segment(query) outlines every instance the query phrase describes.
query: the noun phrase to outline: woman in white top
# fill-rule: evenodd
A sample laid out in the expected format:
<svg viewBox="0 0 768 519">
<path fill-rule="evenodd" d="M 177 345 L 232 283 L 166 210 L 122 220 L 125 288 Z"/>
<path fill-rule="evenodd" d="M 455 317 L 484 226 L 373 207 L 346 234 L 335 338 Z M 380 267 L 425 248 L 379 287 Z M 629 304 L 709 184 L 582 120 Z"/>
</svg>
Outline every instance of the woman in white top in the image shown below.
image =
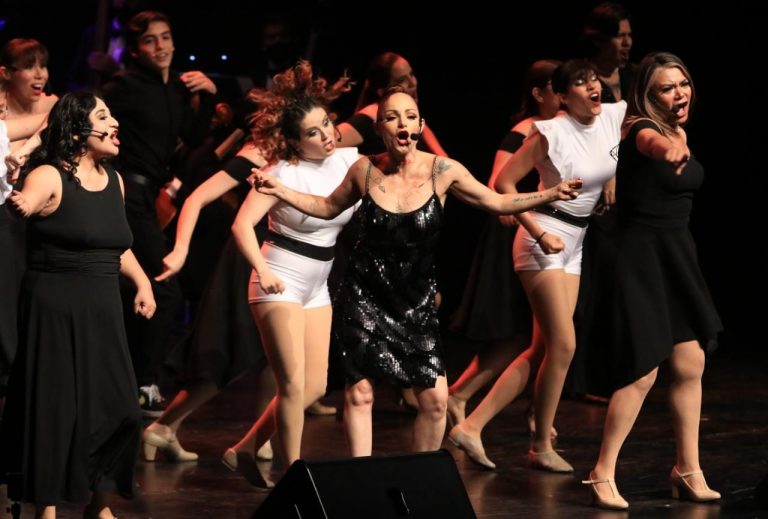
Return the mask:
<svg viewBox="0 0 768 519">
<path fill-rule="evenodd" d="M 23 221 L 10 215 L 7 210 L 6 200 L 12 191 L 19 172 L 19 164 L 27 154 L 39 144 L 39 136 L 35 133 L 42 126 L 47 114 L 28 115 L 6 120 L 8 113 L 7 83 L 0 79 L 0 252 L 0 271 L 3 281 L 0 291 L 0 312 L 4 317 L 0 322 L 0 415 L 2 411 L 6 380 L 16 351 L 17 337 L 16 314 L 17 302 L 25 265 L 25 258 L 21 251 L 25 245 Z M 23 148 L 19 148 L 15 154 L 11 154 L 11 147 L 23 142 L 29 143 Z M 37 135 L 35 139 L 29 139 L 33 134 Z"/>
<path fill-rule="evenodd" d="M 305 408 L 325 393 L 331 324 L 331 303 L 326 283 L 333 261 L 333 248 L 338 234 L 351 217 L 353 209 L 349 209 L 330 221 L 307 217 L 276 198 L 252 190 L 242 205 L 232 228 L 238 247 L 253 267 L 248 296 L 278 388 L 277 394 L 264 413 L 240 442 L 224 454 L 223 463 L 233 470 L 238 470 L 253 484 L 260 484 L 261 477 L 254 462 L 255 449 L 266 441 L 277 427 L 281 455 L 287 466 L 299 458 Z M 296 189 L 326 196 L 339 185 L 358 156 L 356 148 L 336 149 L 337 133 L 323 105 L 346 88 L 346 80 L 341 80 L 328 89 L 324 80 L 313 80 L 311 64 L 301 61 L 294 68 L 276 76 L 273 88 L 261 99 L 254 123 L 254 132 L 266 159 L 270 162 L 280 159 L 270 171 L 284 183 Z M 268 212 L 270 235 L 260 247 L 253 227 Z"/>
<path fill-rule="evenodd" d="M 575 349 L 573 314 L 578 294 L 582 244 L 589 216 L 600 197 L 605 183 L 614 177 L 616 165 L 616 153 L 626 106 L 624 102 L 602 106 L 600 100 L 601 87 L 593 67 L 584 60 L 573 60 L 560 65 L 553 74 L 552 86 L 568 112 L 549 120 L 535 122 L 532 134 L 504 167 L 495 186 L 499 192 L 516 192 L 515 185 L 535 166 L 541 177 L 540 190 L 565 180 L 579 177 L 584 181 L 581 196 L 571 201 L 558 201 L 517 216 L 524 229 L 517 233 L 513 249 L 515 268 L 527 293 L 534 317 L 532 345 L 513 361 L 480 404 L 465 421 L 453 428 L 449 434 L 450 439 L 468 453 L 472 460 L 487 468 L 495 468 L 495 464 L 485 455 L 480 435 L 487 423 L 523 390 L 535 366 L 541 361 L 534 390 L 535 432 L 528 455 L 529 465 L 533 468 L 555 472 L 572 472 L 573 468 L 553 450 L 550 432 L 568 368 Z"/>
</svg>

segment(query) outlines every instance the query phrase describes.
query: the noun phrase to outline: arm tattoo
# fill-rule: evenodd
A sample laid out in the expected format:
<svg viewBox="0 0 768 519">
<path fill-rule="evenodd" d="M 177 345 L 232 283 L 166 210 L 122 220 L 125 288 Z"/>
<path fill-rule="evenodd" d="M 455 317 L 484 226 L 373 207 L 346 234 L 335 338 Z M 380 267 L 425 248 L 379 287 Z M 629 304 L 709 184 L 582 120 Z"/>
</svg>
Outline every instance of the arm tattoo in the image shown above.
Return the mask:
<svg viewBox="0 0 768 519">
<path fill-rule="evenodd" d="M 436 175 L 440 175 L 449 169 L 450 169 L 451 165 L 449 163 L 442 159 L 438 159 L 437 164 L 437 168 Z"/>
<path fill-rule="evenodd" d="M 529 196 L 516 197 L 511 200 L 516 203 L 529 201 L 534 200 L 538 200 L 544 197 L 540 194 L 538 193 L 535 193 L 531 194 L 527 195 Z"/>
</svg>

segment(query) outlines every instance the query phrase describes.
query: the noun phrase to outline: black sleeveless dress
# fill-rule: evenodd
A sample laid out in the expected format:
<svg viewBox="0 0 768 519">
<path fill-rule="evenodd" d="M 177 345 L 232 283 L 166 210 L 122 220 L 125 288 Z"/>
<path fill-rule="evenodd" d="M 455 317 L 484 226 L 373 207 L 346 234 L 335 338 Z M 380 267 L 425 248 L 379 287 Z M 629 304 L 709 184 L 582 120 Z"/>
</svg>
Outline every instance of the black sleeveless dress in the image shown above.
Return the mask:
<svg viewBox="0 0 768 519">
<path fill-rule="evenodd" d="M 19 349 L 10 379 L 2 442 L 4 466 L 0 471 L 21 472 L 24 484 L 24 500 L 44 506 L 68 501 L 83 502 L 89 500 L 89 490 L 111 491 L 130 497 L 134 490 L 133 476 L 141 429 L 141 417 L 135 390 L 136 383 L 128 350 L 118 283 L 121 254 L 131 245 L 132 235 L 128 226 L 117 173 L 107 166 L 108 183 L 105 189 L 95 192 L 86 190 L 69 174 L 61 171 L 62 195 L 59 207 L 49 216 L 28 221 L 28 267 L 23 283 L 19 309 Z"/>
<path fill-rule="evenodd" d="M 604 249 L 599 258 L 602 274 L 596 278 L 577 335 L 577 354 L 586 356 L 579 364 L 586 370 L 585 383 L 590 393 L 608 395 L 647 374 L 671 355 L 674 344 L 695 339 L 708 352 L 715 348 L 722 325 L 698 263 L 696 247 L 688 227 L 694 192 L 701 186 L 705 174 L 701 165 L 693 155 L 679 176 L 668 163 L 651 159 L 641 154 L 636 147 L 636 133 L 645 128 L 660 130 L 652 121 L 642 120 L 634 124 L 626 138 L 620 144 L 617 171 L 617 202 L 619 231 L 616 235 L 615 247 Z M 609 371 L 591 376 L 589 370 L 597 368 Z M 602 381 L 594 388 L 591 381 Z"/>
<path fill-rule="evenodd" d="M 352 384 L 364 378 L 391 381 L 401 386 L 434 387 L 438 376 L 445 374 L 444 354 L 441 347 L 435 297 L 437 290 L 435 255 L 444 208 L 435 192 L 435 160 L 432 173 L 433 194 L 419 209 L 404 213 L 393 213 L 380 208 L 368 193 L 370 168 L 366 180 L 366 192 L 355 215 L 360 232 L 335 303 L 334 312 L 334 335 L 343 357 L 347 383 Z"/>
</svg>

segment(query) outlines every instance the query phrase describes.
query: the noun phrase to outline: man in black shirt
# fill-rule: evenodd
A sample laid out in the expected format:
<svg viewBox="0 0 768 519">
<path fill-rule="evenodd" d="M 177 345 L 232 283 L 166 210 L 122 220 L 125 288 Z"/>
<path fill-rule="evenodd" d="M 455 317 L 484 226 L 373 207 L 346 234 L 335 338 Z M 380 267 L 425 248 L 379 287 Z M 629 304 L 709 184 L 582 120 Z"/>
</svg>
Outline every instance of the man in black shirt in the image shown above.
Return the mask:
<svg viewBox="0 0 768 519">
<path fill-rule="evenodd" d="M 173 179 L 169 163 L 180 140 L 192 146 L 200 142 L 207 132 L 213 111 L 216 86 L 203 72 L 193 71 L 180 74 L 170 69 L 174 48 L 169 22 L 164 13 L 145 11 L 134 16 L 127 25 L 127 48 L 135 64 L 111 79 L 103 88 L 103 97 L 120 124 L 121 149 L 118 166 L 125 183 L 126 214 L 133 233 L 133 250 L 140 264 L 151 279 L 163 272 L 163 259 L 168 251 L 166 239 L 158 222 L 155 201 L 164 185 Z M 167 350 L 171 320 L 182 299 L 177 280 L 171 279 L 162 283 L 152 282 L 158 308 L 153 320 L 138 319 L 130 312 L 133 304 L 126 304 L 126 327 L 144 415 L 159 416 L 164 406 L 156 384 L 157 373 Z"/>
</svg>

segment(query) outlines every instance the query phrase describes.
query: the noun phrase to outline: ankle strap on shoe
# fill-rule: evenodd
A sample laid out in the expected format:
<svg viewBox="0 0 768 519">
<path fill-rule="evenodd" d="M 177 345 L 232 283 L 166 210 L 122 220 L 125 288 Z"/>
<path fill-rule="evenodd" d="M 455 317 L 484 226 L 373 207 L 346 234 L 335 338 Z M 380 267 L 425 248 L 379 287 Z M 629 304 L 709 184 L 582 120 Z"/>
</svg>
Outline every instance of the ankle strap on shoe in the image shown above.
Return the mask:
<svg viewBox="0 0 768 519">
<path fill-rule="evenodd" d="M 703 470 L 689 471 L 691 472 L 681 473 L 675 466 L 674 471 L 677 477 L 682 478 L 686 478 L 694 475 L 703 474 Z"/>
<path fill-rule="evenodd" d="M 599 484 L 604 483 L 613 483 L 616 481 L 612 478 L 605 478 L 607 479 L 602 479 L 598 480 L 596 479 L 582 480 L 581 483 L 587 485 Z"/>
</svg>

